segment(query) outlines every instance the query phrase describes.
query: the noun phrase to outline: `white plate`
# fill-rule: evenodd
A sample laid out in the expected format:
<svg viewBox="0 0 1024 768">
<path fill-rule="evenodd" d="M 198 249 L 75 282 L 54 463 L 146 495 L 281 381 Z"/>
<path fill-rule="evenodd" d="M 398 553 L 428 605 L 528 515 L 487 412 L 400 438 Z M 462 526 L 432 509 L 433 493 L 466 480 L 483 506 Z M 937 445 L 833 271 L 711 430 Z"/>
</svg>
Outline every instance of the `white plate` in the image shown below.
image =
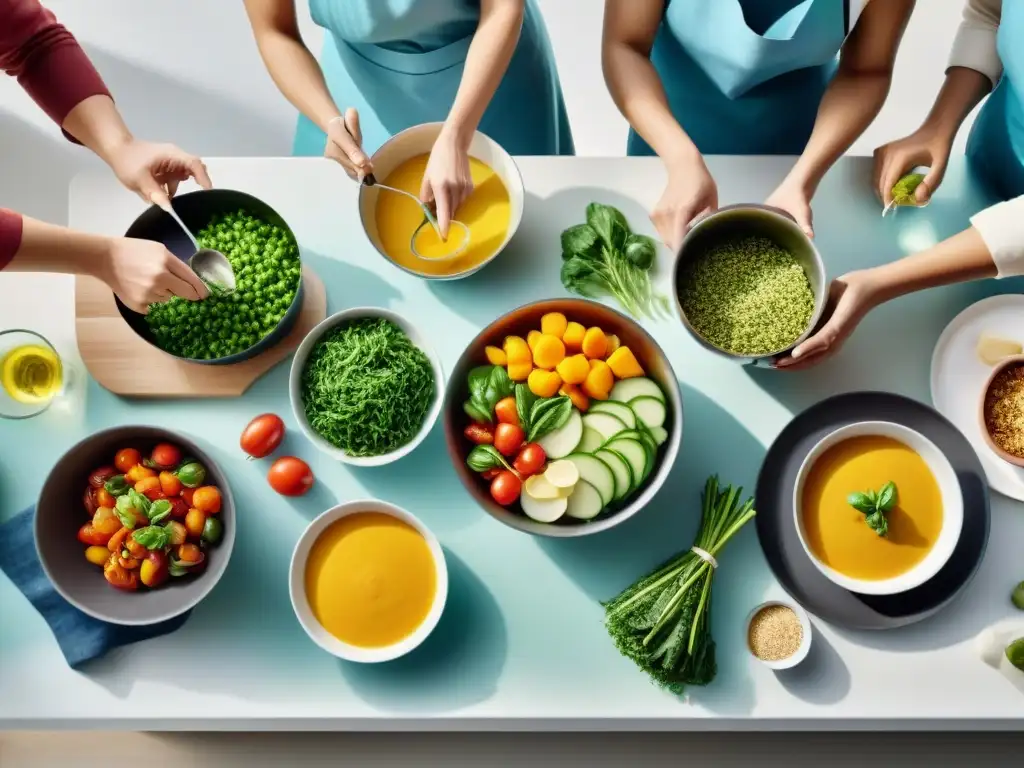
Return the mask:
<svg viewBox="0 0 1024 768">
<path fill-rule="evenodd" d="M 992 370 L 977 357 L 976 348 L 979 337 L 984 333 L 1024 342 L 1024 295 L 999 295 L 981 301 L 969 307 L 952 320 L 940 336 L 933 354 L 931 368 L 931 396 L 935 408 L 953 423 L 971 442 L 984 468 L 989 486 L 995 491 L 1014 499 L 1024 501 L 1024 468 L 1017 468 L 997 457 L 984 440 L 978 418 L 978 410 L 983 388 Z"/>
</svg>

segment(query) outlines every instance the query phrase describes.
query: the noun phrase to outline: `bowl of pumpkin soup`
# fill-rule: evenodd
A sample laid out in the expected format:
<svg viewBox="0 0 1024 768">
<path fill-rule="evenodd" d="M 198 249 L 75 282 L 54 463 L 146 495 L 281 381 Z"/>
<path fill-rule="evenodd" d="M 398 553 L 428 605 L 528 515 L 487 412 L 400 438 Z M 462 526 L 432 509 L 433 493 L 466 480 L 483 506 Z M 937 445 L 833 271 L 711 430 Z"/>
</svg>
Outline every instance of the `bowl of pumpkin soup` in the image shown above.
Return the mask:
<svg viewBox="0 0 1024 768">
<path fill-rule="evenodd" d="M 963 501 L 958 479 L 949 461 L 930 440 L 910 428 L 892 422 L 872 421 L 849 424 L 828 434 L 812 449 L 800 467 L 794 490 L 795 525 L 802 545 L 814 565 L 830 580 L 851 592 L 868 595 L 887 595 L 905 592 L 926 583 L 947 563 L 959 540 L 963 524 Z"/>
<path fill-rule="evenodd" d="M 448 589 L 448 576 L 444 553 L 435 535 L 412 514 L 396 506 L 377 500 L 362 500 L 338 505 L 313 520 L 299 539 L 292 556 L 289 586 L 292 607 L 300 624 L 312 640 L 327 652 L 351 662 L 372 663 L 389 661 L 405 655 L 421 644 L 436 626 L 445 607 Z"/>
<path fill-rule="evenodd" d="M 503 250 L 518 228 L 522 219 L 525 194 L 521 175 L 512 157 L 496 142 L 484 134 L 476 131 L 469 146 L 470 168 L 474 189 L 453 216 L 460 225 L 452 225 L 447 241 L 442 241 L 430 225 L 425 225 L 422 209 L 414 199 L 373 186 L 361 185 L 359 196 L 360 218 L 367 237 L 381 256 L 400 269 L 425 279 L 448 280 L 466 277 L 483 268 Z M 429 123 L 412 127 L 393 136 L 371 158 L 376 182 L 418 196 L 431 151 L 444 123 Z"/>
</svg>

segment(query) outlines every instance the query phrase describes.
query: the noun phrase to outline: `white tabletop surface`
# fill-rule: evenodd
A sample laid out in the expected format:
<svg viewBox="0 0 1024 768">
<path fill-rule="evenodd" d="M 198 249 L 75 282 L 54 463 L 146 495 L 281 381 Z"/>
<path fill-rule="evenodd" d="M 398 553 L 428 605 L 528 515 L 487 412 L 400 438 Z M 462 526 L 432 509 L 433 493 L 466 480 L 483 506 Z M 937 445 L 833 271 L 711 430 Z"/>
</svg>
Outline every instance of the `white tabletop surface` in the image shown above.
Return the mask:
<svg viewBox="0 0 1024 768">
<path fill-rule="evenodd" d="M 601 625 L 599 604 L 666 555 L 689 546 L 693 520 L 667 538 L 656 522 L 674 509 L 693 510 L 704 478 L 713 471 L 752 490 L 761 455 L 793 413 L 834 392 L 883 388 L 928 401 L 928 364 L 935 341 L 949 318 L 987 291 L 1020 289 L 1016 283 L 951 288 L 905 299 L 873 313 L 837 359 L 806 374 L 751 373 L 703 353 L 673 321 L 647 325 L 666 349 L 682 383 L 687 413 L 677 498 L 661 494 L 651 509 L 611 533 L 552 545 L 509 530 L 478 511 L 453 478 L 436 479 L 446 462 L 427 459 L 367 474 L 331 464 L 297 439 L 291 449 L 312 463 L 324 492 L 295 505 L 267 496 L 259 468 L 247 467 L 235 450 L 239 430 L 254 413 L 275 409 L 293 426 L 283 386 L 287 365 L 277 368 L 242 398 L 227 402 L 136 403 L 118 400 L 91 383 L 82 389 L 86 405 L 22 424 L 0 423 L 0 518 L 32 503 L 51 464 L 74 442 L 102 425 L 145 422 L 180 428 L 203 441 L 231 476 L 243 527 L 226 578 L 176 634 L 112 653 L 80 673 L 69 670 L 44 622 L 6 578 L 0 576 L 0 728 L 256 729 L 538 729 L 939 728 L 1020 729 L 1024 715 L 1024 696 L 976 657 L 971 638 L 987 624 L 1013 616 L 1008 592 L 1024 575 L 1024 505 L 993 495 L 991 543 L 978 575 L 958 601 L 924 624 L 886 633 L 848 632 L 816 620 L 813 655 L 798 670 L 776 675 L 745 654 L 739 625 L 752 605 L 783 593 L 764 562 L 752 524 L 729 545 L 716 578 L 713 629 L 718 648 L 718 678 L 682 702 L 660 691 L 615 652 Z M 432 336 L 447 368 L 482 324 L 523 301 L 565 294 L 558 281 L 558 232 L 580 220 L 591 199 L 619 206 L 637 231 L 653 232 L 644 213 L 659 196 L 664 176 L 657 161 L 644 159 L 523 158 L 520 163 L 527 191 L 526 218 L 510 249 L 473 279 L 429 285 L 392 268 L 373 252 L 359 229 L 353 184 L 326 160 L 211 159 L 207 164 L 217 185 L 245 190 L 274 206 L 295 229 L 304 253 L 328 284 L 329 309 L 376 303 L 416 318 Z M 284 568 L 292 545 L 311 516 L 338 500 L 376 494 L 414 510 L 433 528 L 456 563 L 452 580 L 463 592 L 448 620 L 452 651 L 388 668 L 351 668 L 321 653 L 299 630 L 286 600 Z M 956 165 L 931 207 L 883 221 L 867 187 L 871 161 L 847 158 L 828 176 L 815 202 L 815 228 L 830 274 L 894 258 L 962 228 L 984 199 Z M 67 355 L 74 347 L 72 283 L 69 278 L 0 274 L 0 327 L 27 327 L 43 332 Z M 70 224 L 94 232 L 123 233 L 142 205 L 105 175 L 89 175 L 72 184 Z M 724 203 L 763 199 L 791 163 L 787 158 L 710 158 Z M 37 450 L 28 457 L 14 448 L 31 428 Z M 658 259 L 663 279 L 671 263 L 665 250 Z M 437 438 L 420 451 L 443 450 Z"/>
</svg>

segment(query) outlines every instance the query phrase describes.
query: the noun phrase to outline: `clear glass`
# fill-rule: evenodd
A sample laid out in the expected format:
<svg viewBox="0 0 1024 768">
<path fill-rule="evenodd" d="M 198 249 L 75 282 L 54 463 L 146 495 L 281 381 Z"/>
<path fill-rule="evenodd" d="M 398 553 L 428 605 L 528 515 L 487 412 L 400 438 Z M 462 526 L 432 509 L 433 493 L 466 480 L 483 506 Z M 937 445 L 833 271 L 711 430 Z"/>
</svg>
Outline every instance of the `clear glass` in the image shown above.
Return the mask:
<svg viewBox="0 0 1024 768">
<path fill-rule="evenodd" d="M 0 330 L 0 418 L 13 419 L 28 419 L 43 413 L 67 394 L 70 375 L 70 370 L 52 344 L 40 334 L 24 329 Z M 53 375 L 48 369 L 56 366 L 59 381 L 55 386 L 46 380 Z M 33 389 L 33 384 L 41 385 L 41 389 Z"/>
</svg>

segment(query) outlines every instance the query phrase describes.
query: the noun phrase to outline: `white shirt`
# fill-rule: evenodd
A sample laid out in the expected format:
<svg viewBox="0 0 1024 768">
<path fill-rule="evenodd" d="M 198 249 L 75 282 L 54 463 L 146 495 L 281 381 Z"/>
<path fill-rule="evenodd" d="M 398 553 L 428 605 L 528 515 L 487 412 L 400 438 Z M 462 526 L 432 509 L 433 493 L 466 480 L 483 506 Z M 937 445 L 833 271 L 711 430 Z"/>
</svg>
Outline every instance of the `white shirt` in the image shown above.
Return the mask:
<svg viewBox="0 0 1024 768">
<path fill-rule="evenodd" d="M 988 77 L 995 87 L 1002 75 L 1003 66 L 997 50 L 997 37 L 1001 16 L 1003 0 L 966 0 L 962 22 L 955 39 L 948 65 L 973 69 Z M 986 244 L 998 270 L 998 277 L 1024 275 L 1024 195 L 988 208 L 972 217 L 971 222 Z"/>
</svg>

